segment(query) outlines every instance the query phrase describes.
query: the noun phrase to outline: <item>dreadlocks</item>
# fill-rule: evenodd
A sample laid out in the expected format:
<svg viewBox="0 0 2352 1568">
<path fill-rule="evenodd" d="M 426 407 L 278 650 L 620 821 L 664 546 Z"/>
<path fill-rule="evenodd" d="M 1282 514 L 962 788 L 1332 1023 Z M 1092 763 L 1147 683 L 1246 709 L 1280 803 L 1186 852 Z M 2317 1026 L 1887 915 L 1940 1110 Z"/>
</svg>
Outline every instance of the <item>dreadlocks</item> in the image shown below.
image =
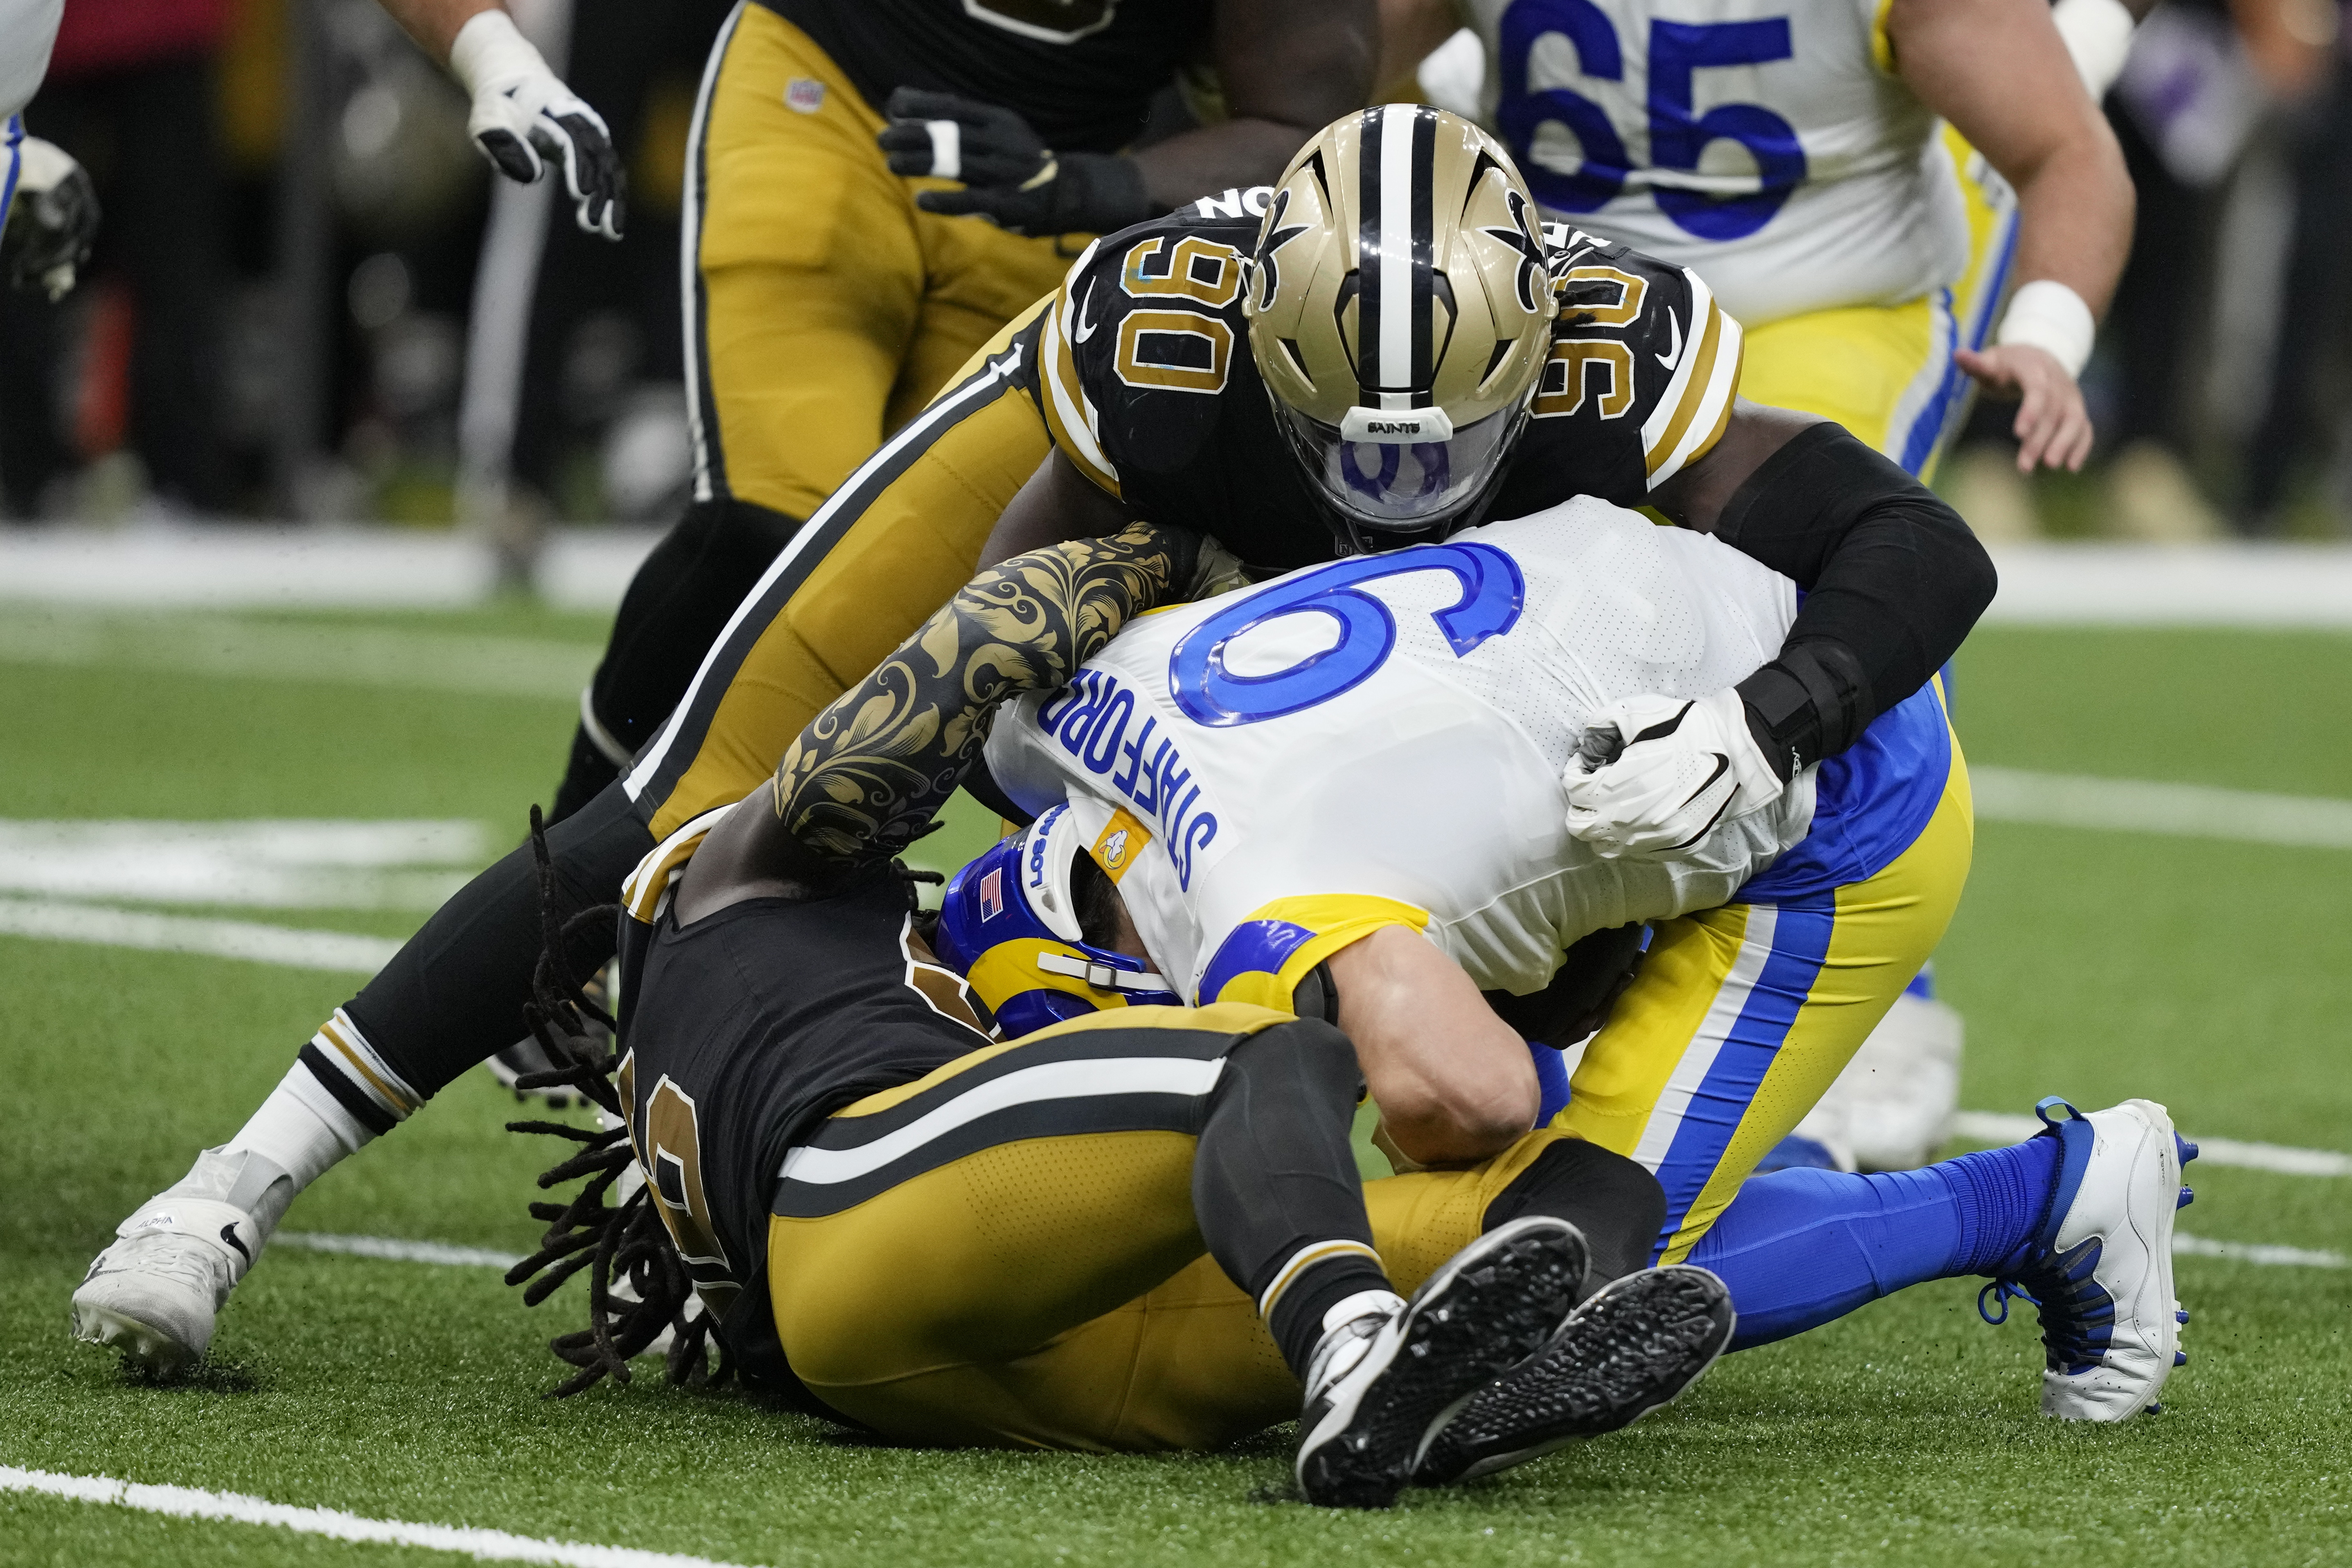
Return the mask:
<svg viewBox="0 0 2352 1568">
<path fill-rule="evenodd" d="M 554 1136 L 583 1147 L 537 1178 L 541 1190 L 584 1178 L 587 1184 L 568 1203 L 533 1202 L 530 1215 L 548 1226 L 539 1250 L 506 1273 L 509 1285 L 528 1284 L 524 1304 L 535 1307 L 582 1269 L 590 1269 L 589 1326 L 550 1342 L 554 1354 L 579 1371 L 550 1392 L 549 1397 L 570 1397 L 608 1376 L 624 1385 L 631 1381 L 629 1360 L 646 1351 L 667 1328 L 674 1334 L 665 1364 L 667 1383 L 697 1387 L 727 1380 L 730 1368 L 710 1364 L 711 1321 L 707 1311 L 694 1310 L 691 1280 L 642 1182 L 617 1206 L 605 1204 L 606 1194 L 635 1161 L 614 1076 L 618 1067 L 618 1050 L 600 1045 L 593 1023 L 611 1040 L 617 1024 L 584 985 L 569 959 L 572 942 L 601 925 L 617 928 L 619 903 L 600 904 L 564 917 L 538 806 L 530 812 L 530 841 L 538 868 L 543 942 L 524 1014 L 533 1035 L 557 1068 L 517 1079 L 521 1089 L 570 1088 L 595 1104 L 610 1125 L 598 1131 L 546 1121 L 510 1121 L 509 1131 Z"/>
</svg>

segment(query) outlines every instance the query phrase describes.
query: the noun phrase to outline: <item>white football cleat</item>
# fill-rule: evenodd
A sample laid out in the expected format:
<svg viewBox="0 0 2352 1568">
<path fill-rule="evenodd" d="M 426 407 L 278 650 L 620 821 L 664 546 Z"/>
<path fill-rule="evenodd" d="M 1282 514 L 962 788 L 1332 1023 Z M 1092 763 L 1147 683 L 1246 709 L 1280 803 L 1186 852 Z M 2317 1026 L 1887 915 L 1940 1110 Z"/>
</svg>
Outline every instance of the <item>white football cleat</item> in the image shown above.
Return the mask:
<svg viewBox="0 0 2352 1568">
<path fill-rule="evenodd" d="M 2061 1419 L 2116 1422 L 2151 1408 L 2172 1369 L 2186 1359 L 2178 1347 L 2182 1313 L 2174 1294 L 2172 1244 L 2176 1209 L 2188 1200 L 2180 1173 L 2196 1148 L 2179 1139 L 2164 1106 L 2137 1098 L 2085 1117 L 2061 1099 L 2042 1100 L 2035 1110 L 2063 1143 L 2060 1179 L 2050 1218 L 2023 1266 L 1987 1289 L 2006 1316 L 2006 1298 L 2019 1295 L 2038 1306 L 2046 1353 L 2042 1409 Z"/>
<path fill-rule="evenodd" d="M 128 1362 L 166 1379 L 181 1374 L 202 1358 L 213 1336 L 216 1317 L 231 1290 L 251 1267 L 294 1194 L 291 1176 L 257 1152 L 217 1149 L 202 1152 L 187 1177 L 140 1207 L 117 1227 L 117 1240 L 98 1256 L 71 1300 L 76 1339 L 120 1350 Z"/>
</svg>

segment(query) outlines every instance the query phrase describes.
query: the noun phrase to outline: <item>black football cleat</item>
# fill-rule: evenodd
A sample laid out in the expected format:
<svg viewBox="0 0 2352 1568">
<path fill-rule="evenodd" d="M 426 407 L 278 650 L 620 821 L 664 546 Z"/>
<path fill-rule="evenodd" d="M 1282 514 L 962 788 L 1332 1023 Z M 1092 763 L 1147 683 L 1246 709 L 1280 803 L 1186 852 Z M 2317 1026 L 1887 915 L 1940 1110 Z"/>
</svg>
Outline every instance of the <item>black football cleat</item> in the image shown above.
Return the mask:
<svg viewBox="0 0 2352 1568">
<path fill-rule="evenodd" d="M 1433 1435 L 1464 1402 L 1543 1345 L 1569 1306 L 1587 1268 L 1587 1245 L 1577 1227 L 1556 1218 L 1530 1215 L 1488 1232 L 1457 1253 L 1401 1309 L 1336 1326 L 1319 1345 L 1309 1376 L 1295 1470 L 1307 1500 L 1323 1506 L 1370 1509 L 1390 1507 Z"/>
<path fill-rule="evenodd" d="M 1706 1371 L 1730 1343 L 1736 1319 L 1727 1289 L 1717 1277 L 1702 1268 L 1678 1265 L 1640 1271 L 1613 1281 L 1576 1309 L 1540 1352 L 1481 1390 L 1437 1433 L 1412 1474 L 1413 1485 L 1438 1486 L 1496 1473 L 1572 1442 L 1612 1433 L 1675 1398 Z"/>
</svg>

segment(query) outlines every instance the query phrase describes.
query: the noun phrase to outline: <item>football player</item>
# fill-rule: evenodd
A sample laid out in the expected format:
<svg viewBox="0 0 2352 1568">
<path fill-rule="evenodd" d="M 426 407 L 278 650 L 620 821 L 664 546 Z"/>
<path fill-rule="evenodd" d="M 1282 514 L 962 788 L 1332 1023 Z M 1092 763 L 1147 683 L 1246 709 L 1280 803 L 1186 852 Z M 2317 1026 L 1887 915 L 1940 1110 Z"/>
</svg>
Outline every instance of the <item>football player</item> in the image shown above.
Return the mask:
<svg viewBox="0 0 2352 1568">
<path fill-rule="evenodd" d="M 878 443 L 908 422 L 1009 320 L 1053 287 L 1087 239 L 1164 212 L 1205 192 L 1269 181 L 1318 125 L 1367 100 L 1377 46 L 1373 0 L 744 0 L 719 30 L 700 89 L 687 151 L 681 267 L 694 489 L 688 511 L 635 575 L 590 688 L 551 816 L 560 820 L 596 795 L 668 715 L 730 611 L 783 546 Z M 1207 124 L 1130 153 L 1155 93 L 1213 67 L 1216 102 L 1192 95 Z M 903 607 L 902 632 L 941 602 L 937 595 Z"/>
<path fill-rule="evenodd" d="M 1866 4 L 1838 0 L 1383 0 L 1387 75 L 1467 23 L 1486 47 L 1482 118 L 1511 146 L 1545 214 L 1696 269 L 1747 330 L 1742 395 L 1832 419 L 1924 479 L 1966 416 L 1970 379 L 2000 395 L 2018 398 L 2019 467 L 2082 467 L 2094 434 L 2076 382 L 2129 247 L 2133 193 L 2115 138 L 2095 103 L 2120 69 L 2134 18 L 2119 0 L 1907 0 Z M 1827 1157 L 1885 1167 L 1921 1163 L 1946 1135 L 1958 1090 L 1959 1020 L 1934 1000 L 1925 971 L 1785 1158 Z"/>
<path fill-rule="evenodd" d="M 936 1328 L 1029 1300 L 1115 1246 L 1078 1215 L 1129 1193 L 1124 1177 L 1074 1183 L 1053 1151 L 1014 1156 L 1003 1139 L 1155 1125 L 1142 1108 L 1061 1104 L 1093 1085 L 1041 1067 L 1090 1024 L 1098 1041 L 1252 1006 L 1230 999 L 1176 1012 L 1182 997 L 1254 993 L 1274 1015 L 1337 1017 L 1381 1110 L 1526 1053 L 1473 987 L 1515 962 L 1557 963 L 1560 929 L 1624 912 L 1611 900 L 1704 900 L 1704 878 L 1670 891 L 1565 848 L 1516 866 L 1519 840 L 1558 840 L 1557 751 L 1600 685 L 1639 682 L 1644 655 L 1704 683 L 1708 661 L 1759 658 L 1774 610 L 1765 573 L 1702 540 L 1670 537 L 1588 501 L 1378 560 L 1381 571 L 1334 589 L 1332 567 L 1137 621 L 1203 572 L 1186 532 L 1139 523 L 1114 539 L 1054 547 L 986 573 L 793 742 L 771 787 L 685 826 L 644 862 L 629 885 L 621 1097 L 661 1215 L 737 1354 L 773 1352 L 824 1405 L 910 1437 L 1124 1445 L 1227 1437 L 1279 1417 L 1297 1393 L 1255 1318 L 1246 1274 L 1198 1266 L 1138 1301 L 1000 1371 L 1007 1351 L 1044 1342 L 1037 1324 L 989 1355 L 941 1355 Z M 2058 1416 L 2118 1421 L 2152 1403 L 2179 1354 L 2168 1235 L 2185 1157 L 2162 1108 L 2136 1100 L 2084 1119 L 2043 1104 L 2047 1135 L 1918 1173 L 1870 1178 L 1794 1171 L 1754 1184 L 1699 1245 L 1759 1314 L 1743 1339 L 1766 1343 L 1917 1279 L 1979 1272 L 2041 1304 L 2048 1351 L 2043 1407 Z M 1623 1279 L 1424 1445 L 1415 1479 L 1433 1483 L 1491 1470 L 1649 1409 L 1713 1353 L 1703 1283 L 1673 1266 Z M 1677 1227 L 1645 1228 L 1675 1198 L 1581 1124 L 1530 1131 L 1527 1096 L 1496 1114 L 1484 1163 L 1372 1183 L 1366 1193 L 1381 1257 L 1409 1278 L 1516 1216 L 1542 1212 L 1580 1222 L 1600 1280 L 1635 1268 Z M 1025 769 L 1065 799 L 956 877 L 926 945 L 900 889 L 884 883 L 831 908 L 806 900 L 819 864 L 870 866 L 908 842 L 982 752 L 1013 777 Z M 831 1073 L 874 1090 L 856 999 L 874 994 L 934 1034 L 971 1041 L 983 1022 L 1020 1042 L 855 1105 L 796 1151 L 772 1105 L 799 1103 L 803 1079 L 753 1058 L 815 1033 Z M 1759 1044 L 1745 1015 L 1817 1004 L 1769 957 L 1693 1104 L 1736 1099 Z M 1892 837 L 1864 797 L 1890 787 L 1891 746 L 1858 790 L 1819 778 L 1811 830 L 1851 848 Z M 1365 891 L 1263 906 L 1222 942 L 1186 917 L 1220 907 L 1215 881 L 1296 887 L 1317 882 L 1427 898 L 1425 910 Z M 1605 1397 L 1595 1358 L 1612 1331 L 1645 1316 L 1663 1328 L 1627 1398 Z M 989 1207 L 970 1269 L 925 1269 L 937 1287 L 908 1293 L 899 1253 L 951 1250 L 975 1201 Z M 1727 1011 L 1705 986 L 1644 973 L 1627 998 L 1636 1029 L 1679 988 L 1685 1006 Z M 925 1197 L 876 1192 L 979 1150 L 985 1161 Z M 1164 707 L 1118 695 L 1138 663 L 1169 672 Z M 1848 907 L 1936 902 L 1931 871 Z M 1258 795 L 1238 815 L 1217 754 L 1238 751 Z M 1748 844 L 1751 863 L 1785 863 L 1786 818 Z M 1137 1231 L 1183 1205 L 1164 1194 L 1120 1208 Z M 1611 613 L 1662 633 L 1617 640 L 1584 629 Z M 641 1315 L 614 1359 L 641 1346 L 674 1306 Z M 966 1108 L 966 1063 L 995 1087 Z M 1433 805 L 1479 825 L 1449 839 Z M 1104 1138 L 1090 1170 L 1126 1171 Z M 1476 907 L 1482 885 L 1535 879 Z M 1121 1391 L 1115 1426 L 1103 1427 L 1105 1389 Z M 554 1234 L 544 1258 L 581 1250 Z"/>
<path fill-rule="evenodd" d="M 1580 1436 L 1611 1430 L 1685 1386 L 1720 1351 L 1733 1326 L 1719 1282 L 1695 1268 L 1640 1271 L 1657 1210 L 1654 1183 L 1627 1160 L 1523 1126 L 1509 1156 L 1366 1200 L 1349 1142 L 1360 1072 L 1348 1038 L 1327 1023 L 1248 1004 L 1089 1011 L 994 1046 L 955 973 L 938 963 L 889 857 L 967 764 L 993 705 L 1060 684 L 1139 609 L 1183 595 L 1207 552 L 1184 531 L 1139 528 L 1115 538 L 1055 546 L 983 574 L 872 678 L 803 732 L 777 784 L 688 824 L 646 858 L 626 887 L 617 1092 L 648 1194 L 733 1359 L 813 1411 L 906 1441 L 1114 1449 L 1214 1447 L 1300 1411 L 1297 1479 L 1311 1501 L 1384 1506 L 1469 1394 L 1540 1348 Z M 677 1307 L 667 1300 L 630 1317 L 575 1389 L 635 1352 Z M 1524 1405 L 1504 1426 L 1513 1453 L 1562 1439 L 1561 1413 Z M 1202 1359 L 1188 1300 L 1223 1280 L 1208 1315 L 1234 1342 Z M 541 1258 L 592 1255 L 560 1226 Z M 1236 1334 L 1226 1300 L 1247 1300 L 1263 1325 Z M 1586 1302 L 1588 1269 L 1614 1284 Z M 881 818 L 838 813 L 853 795 Z"/>
<path fill-rule="evenodd" d="M 1950 657 L 1992 592 L 1990 562 L 1955 514 L 1902 470 L 1833 425 L 1735 401 L 1739 330 L 1694 275 L 1575 235 L 1543 231 L 1507 152 L 1471 124 L 1431 109 L 1391 106 L 1339 120 L 1295 159 L 1280 192 L 1233 193 L 1087 248 L 1058 291 L 1013 321 L 949 391 L 869 459 L 803 528 L 720 630 L 688 697 L 621 781 L 548 833 L 556 891 L 581 908 L 602 902 L 649 848 L 705 811 L 740 799 L 769 775 L 788 739 L 955 593 L 977 564 L 1052 540 L 1115 535 L 1133 514 L 1184 519 L 1257 566 L 1280 570 L 1329 558 L 1333 546 L 1399 543 L 1585 495 L 1654 508 L 1793 578 L 1809 596 L 1756 672 L 1577 784 L 1580 837 L 1637 859 L 1701 852 L 1708 822 L 1661 786 L 1692 766 L 1736 756 L 1738 786 L 1751 800 L 1850 746 Z M 313 1039 L 229 1148 L 253 1152 L 276 1172 L 247 1191 L 200 1168 L 182 1188 L 277 1216 L 300 1186 L 414 1112 L 434 1092 L 518 1037 L 541 942 L 540 876 L 520 849 L 456 895 Z M 203 1274 L 202 1308 L 168 1308 L 200 1341 L 247 1259 L 205 1236 L 141 1226 L 134 1215 L 91 1275 L 123 1300 Z"/>
<path fill-rule="evenodd" d="M 2128 248 L 2133 195 L 2118 147 L 2095 102 L 2120 68 L 2134 15 L 2116 0 L 1964 0 L 1964 4 L 1637 0 L 1383 0 L 1391 61 L 1414 58 L 1465 23 L 1486 47 L 1483 117 L 1512 148 L 1546 214 L 1697 269 L 1749 331 L 1742 394 L 1834 419 L 1924 478 L 1965 411 L 1968 379 L 2022 402 L 2015 424 L 2021 468 L 2082 466 L 2093 436 L 2076 381 Z"/>
</svg>

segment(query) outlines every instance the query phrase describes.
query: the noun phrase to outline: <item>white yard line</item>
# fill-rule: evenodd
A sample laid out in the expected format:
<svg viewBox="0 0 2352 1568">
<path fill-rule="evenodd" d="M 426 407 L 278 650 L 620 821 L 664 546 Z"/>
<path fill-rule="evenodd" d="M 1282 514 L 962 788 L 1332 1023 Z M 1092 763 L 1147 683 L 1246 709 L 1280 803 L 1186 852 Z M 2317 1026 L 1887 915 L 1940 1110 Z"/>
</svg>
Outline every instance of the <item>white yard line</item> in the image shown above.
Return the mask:
<svg viewBox="0 0 2352 1568">
<path fill-rule="evenodd" d="M 2176 1231 L 2172 1249 L 2175 1256 L 2201 1256 L 2266 1266 L 2309 1267 L 2341 1270 L 2352 1263 L 2344 1253 L 2263 1244 L 2253 1244 L 2216 1240 Z"/>
<path fill-rule="evenodd" d="M 274 908 L 435 910 L 498 852 L 488 825 L 466 819 L 390 820 L 262 819 L 214 821 L 0 819 L 0 895 L 133 903 L 236 905 Z"/>
<path fill-rule="evenodd" d="M 2000 590 L 1984 618 L 1988 623 L 2340 629 L 2352 627 L 2352 551 L 2339 545 L 2231 543 L 2171 546 L 2084 542 L 1994 547 Z"/>
<path fill-rule="evenodd" d="M 135 617 L 35 605 L 0 604 L 0 662 L 155 670 L 173 674 L 575 700 L 600 657 L 593 645 L 533 638 L 369 627 L 277 624 L 260 621 L 151 614 Z"/>
<path fill-rule="evenodd" d="M 505 1271 L 521 1261 L 521 1256 L 443 1243 L 374 1236 L 281 1231 L 271 1237 L 269 1244 L 312 1251 L 388 1260 L 445 1266 L 487 1268 Z"/>
<path fill-rule="evenodd" d="M 2352 849 L 2352 800 L 2260 793 L 2179 784 L 2038 773 L 1999 767 L 1971 765 L 1969 772 L 1977 815 L 1986 820 L 2279 845 L 2305 849 Z"/>
<path fill-rule="evenodd" d="M 482 1561 L 554 1564 L 571 1568 L 733 1568 L 704 1558 L 628 1548 L 520 1536 L 498 1530 L 366 1518 L 340 1510 L 280 1504 L 252 1496 L 0 1466 L 0 1491 L 44 1495 L 68 1500 L 111 1505 L 170 1517 L 231 1521 L 356 1542 L 413 1547 L 467 1554 Z"/>
<path fill-rule="evenodd" d="M 162 914 L 62 901 L 0 899 L 0 934 L 236 959 L 299 968 L 373 975 L 399 949 L 398 940 L 343 932 L 286 927 L 242 921 Z"/>
<path fill-rule="evenodd" d="M 2197 1164 L 2253 1169 L 2280 1173 L 2315 1177 L 2352 1176 L 2352 1153 L 2220 1138 L 2191 1138 L 2200 1150 Z M 2015 1143 L 2042 1131 L 2042 1125 L 2036 1116 L 1979 1111 L 1961 1111 L 1954 1118 L 1954 1131 L 1959 1136 L 1993 1144 Z"/>
<path fill-rule="evenodd" d="M 0 598 L 136 607 L 449 608 L 487 603 L 497 591 L 497 561 L 483 541 L 456 532 L 429 533 L 394 528 L 312 527 L 226 527 L 208 524 L 199 528 L 137 527 L 110 531 L 67 528 L 11 529 L 0 533 Z M 566 608 L 609 611 L 616 605 L 638 564 L 661 536 L 658 531 L 565 529 L 551 535 L 533 574 L 541 595 Z"/>
</svg>

